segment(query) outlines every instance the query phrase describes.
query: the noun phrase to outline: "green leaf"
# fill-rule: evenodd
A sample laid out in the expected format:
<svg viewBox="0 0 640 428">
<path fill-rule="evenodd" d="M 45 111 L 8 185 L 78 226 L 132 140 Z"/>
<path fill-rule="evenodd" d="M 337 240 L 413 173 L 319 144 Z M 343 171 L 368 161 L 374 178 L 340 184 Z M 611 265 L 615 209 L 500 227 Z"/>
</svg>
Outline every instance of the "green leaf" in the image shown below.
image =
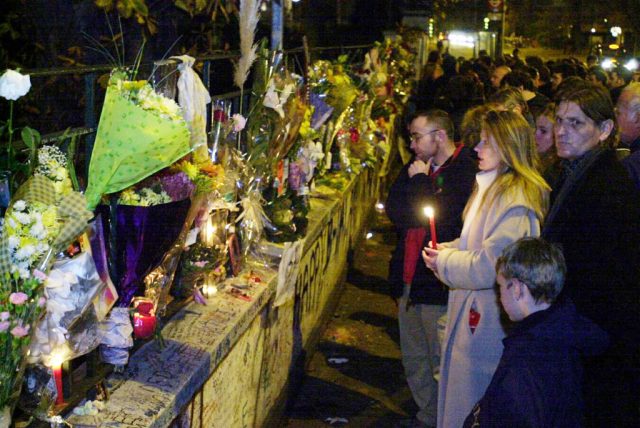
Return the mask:
<svg viewBox="0 0 640 428">
<path fill-rule="evenodd" d="M 206 9 L 207 5 L 207 0 L 196 0 L 195 2 L 196 12 L 199 13 Z"/>
<path fill-rule="evenodd" d="M 37 149 L 39 145 L 41 140 L 41 136 L 39 132 L 29 127 L 24 127 L 21 132 L 21 136 L 23 141 L 29 150 L 29 159 L 26 165 L 26 169 L 25 174 L 30 176 L 35 168 L 35 165 L 37 161 Z"/>
<path fill-rule="evenodd" d="M 148 16 L 149 11 L 147 6 L 144 0 L 131 0 L 131 3 L 134 9 L 137 13 L 146 17 Z"/>
<path fill-rule="evenodd" d="M 183 0 L 175 0 L 174 3 L 174 5 L 178 8 L 183 10 L 186 12 L 191 13 L 189 5 Z"/>
<path fill-rule="evenodd" d="M 21 132 L 21 137 L 26 146 L 31 150 L 35 150 L 41 141 L 41 137 L 39 132 L 32 128 L 28 127 L 24 127 Z"/>
<path fill-rule="evenodd" d="M 5 22 L 0 24 L 0 35 L 7 33 L 9 33 L 12 31 L 12 27 L 8 24 L 10 23 Z"/>
</svg>

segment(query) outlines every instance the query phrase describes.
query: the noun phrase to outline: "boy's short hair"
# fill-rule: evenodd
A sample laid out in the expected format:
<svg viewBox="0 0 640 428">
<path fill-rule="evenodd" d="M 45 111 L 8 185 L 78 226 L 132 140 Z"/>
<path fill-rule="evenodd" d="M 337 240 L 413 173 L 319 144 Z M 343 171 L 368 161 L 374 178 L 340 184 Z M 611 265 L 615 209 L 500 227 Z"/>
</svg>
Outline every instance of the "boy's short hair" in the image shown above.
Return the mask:
<svg viewBox="0 0 640 428">
<path fill-rule="evenodd" d="M 536 303 L 543 301 L 547 303 L 553 303 L 560 293 L 563 287 L 566 273 L 566 266 L 564 256 L 559 247 L 540 238 L 523 238 L 506 247 L 496 262 L 496 272 L 506 279 L 517 279 L 527 286 Z"/>
</svg>

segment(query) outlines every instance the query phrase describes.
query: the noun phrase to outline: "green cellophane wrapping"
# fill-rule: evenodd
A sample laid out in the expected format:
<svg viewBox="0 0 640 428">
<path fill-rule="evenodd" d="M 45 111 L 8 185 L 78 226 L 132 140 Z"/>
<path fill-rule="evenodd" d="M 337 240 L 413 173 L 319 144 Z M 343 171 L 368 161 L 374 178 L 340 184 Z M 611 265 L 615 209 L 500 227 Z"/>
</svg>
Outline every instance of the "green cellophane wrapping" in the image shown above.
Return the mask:
<svg viewBox="0 0 640 428">
<path fill-rule="evenodd" d="M 186 122 L 182 120 L 173 120 L 162 117 L 158 112 L 145 110 L 120 94 L 112 80 L 107 89 L 89 169 L 88 186 L 85 193 L 88 208 L 93 211 L 103 195 L 120 191 L 138 182 L 175 162 L 190 152 L 190 137 Z"/>
</svg>

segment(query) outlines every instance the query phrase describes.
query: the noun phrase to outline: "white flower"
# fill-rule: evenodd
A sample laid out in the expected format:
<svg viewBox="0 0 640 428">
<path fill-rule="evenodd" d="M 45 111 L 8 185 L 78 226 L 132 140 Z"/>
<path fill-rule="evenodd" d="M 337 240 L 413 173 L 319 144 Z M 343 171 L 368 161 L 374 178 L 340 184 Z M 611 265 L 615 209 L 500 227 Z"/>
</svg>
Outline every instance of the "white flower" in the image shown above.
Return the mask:
<svg viewBox="0 0 640 428">
<path fill-rule="evenodd" d="M 24 260 L 24 259 L 28 259 L 30 257 L 36 252 L 36 248 L 32 245 L 25 245 L 25 246 L 19 249 L 16 253 L 16 258 Z"/>
<path fill-rule="evenodd" d="M 13 205 L 13 210 L 16 211 L 23 211 L 26 207 L 26 202 L 23 200 L 17 200 Z"/>
<path fill-rule="evenodd" d="M 14 219 L 10 217 L 9 217 L 7 221 L 10 227 L 15 229 L 17 225 Z"/>
<path fill-rule="evenodd" d="M 235 113 L 232 117 L 233 125 L 233 129 L 235 132 L 239 132 L 243 130 L 245 127 L 247 120 L 245 117 L 240 114 Z"/>
<path fill-rule="evenodd" d="M 24 279 L 28 279 L 30 277 L 30 273 L 28 269 L 24 268 L 19 268 L 18 270 L 20 278 Z"/>
<path fill-rule="evenodd" d="M 29 91 L 31 84 L 29 75 L 23 75 L 14 70 L 8 69 L 0 78 L 0 96 L 1 96 L 8 100 L 16 100 L 25 95 Z"/>
<path fill-rule="evenodd" d="M 24 225 L 28 225 L 31 221 L 31 217 L 29 214 L 22 212 L 16 212 L 12 214 L 18 222 Z"/>
<path fill-rule="evenodd" d="M 19 244 L 20 243 L 20 239 L 16 236 L 12 236 L 14 235 L 8 237 L 8 245 L 10 250 L 12 250 L 16 248 Z"/>
<path fill-rule="evenodd" d="M 283 107 L 280 102 L 280 99 L 276 91 L 275 85 L 271 82 L 268 88 L 263 101 L 263 106 L 274 109 L 283 119 L 285 115 L 284 112 Z"/>
<path fill-rule="evenodd" d="M 288 83 L 284 88 L 280 96 L 280 101 L 281 105 L 284 105 L 287 101 L 289 97 L 292 93 L 295 88 L 295 84 L 292 83 Z"/>
<path fill-rule="evenodd" d="M 33 225 L 29 231 L 29 234 L 37 239 L 42 239 L 45 237 L 42 235 L 46 235 L 44 226 L 40 223 L 37 223 Z"/>
</svg>

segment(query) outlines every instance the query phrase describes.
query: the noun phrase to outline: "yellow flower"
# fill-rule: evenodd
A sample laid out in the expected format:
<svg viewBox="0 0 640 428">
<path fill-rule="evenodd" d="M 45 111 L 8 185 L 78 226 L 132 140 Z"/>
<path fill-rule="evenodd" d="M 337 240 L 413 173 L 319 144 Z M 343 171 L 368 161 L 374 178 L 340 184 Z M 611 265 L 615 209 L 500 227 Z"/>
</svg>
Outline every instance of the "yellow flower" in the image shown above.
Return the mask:
<svg viewBox="0 0 640 428">
<path fill-rule="evenodd" d="M 199 174 L 199 168 L 193 164 L 187 161 L 181 161 L 177 166 L 178 169 L 186 174 L 191 181 L 195 180 Z"/>
<path fill-rule="evenodd" d="M 57 207 L 48 207 L 42 214 L 42 222 L 45 227 L 49 230 L 54 230 L 57 226 Z"/>
</svg>

